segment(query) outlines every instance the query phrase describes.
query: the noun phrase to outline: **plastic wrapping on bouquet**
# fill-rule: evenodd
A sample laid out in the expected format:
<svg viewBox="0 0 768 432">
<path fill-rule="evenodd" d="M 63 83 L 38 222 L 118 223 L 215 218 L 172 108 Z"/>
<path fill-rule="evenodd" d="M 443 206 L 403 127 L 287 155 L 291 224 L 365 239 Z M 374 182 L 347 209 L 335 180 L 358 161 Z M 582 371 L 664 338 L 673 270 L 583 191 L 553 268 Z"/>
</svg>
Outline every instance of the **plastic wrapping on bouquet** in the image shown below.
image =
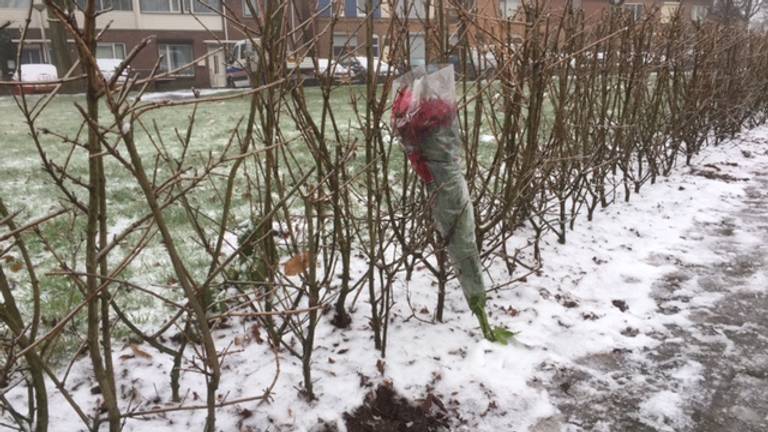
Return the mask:
<svg viewBox="0 0 768 432">
<path fill-rule="evenodd" d="M 392 123 L 395 134 L 399 137 L 414 170 L 427 186 L 432 206 L 432 216 L 441 235 L 465 296 L 470 306 L 484 304 L 485 291 L 479 254 L 476 243 L 474 212 L 461 162 L 461 139 L 458 128 L 454 70 L 452 66 L 441 67 L 430 66 L 415 68 L 395 81 L 392 114 Z"/>
</svg>

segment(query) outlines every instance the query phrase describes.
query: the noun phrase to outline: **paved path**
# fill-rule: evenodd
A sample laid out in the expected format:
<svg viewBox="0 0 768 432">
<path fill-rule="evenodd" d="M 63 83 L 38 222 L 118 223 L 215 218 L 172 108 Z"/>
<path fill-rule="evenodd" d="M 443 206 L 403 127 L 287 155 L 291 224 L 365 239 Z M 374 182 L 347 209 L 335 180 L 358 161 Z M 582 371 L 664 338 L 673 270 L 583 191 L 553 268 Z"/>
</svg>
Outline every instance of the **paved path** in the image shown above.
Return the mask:
<svg viewBox="0 0 768 432">
<path fill-rule="evenodd" d="M 618 351 L 579 359 L 578 367 L 564 368 L 556 372 L 547 388 L 562 414 L 539 424 L 534 431 L 631 431 L 768 432 L 768 228 L 768 163 L 762 163 L 749 173 L 744 196 L 725 198 L 737 201 L 737 205 L 719 215 L 719 222 L 710 224 L 696 223 L 686 237 L 695 247 L 706 248 L 719 258 L 710 265 L 695 265 L 686 262 L 685 256 L 648 256 L 646 262 L 668 265 L 671 261 L 676 268 L 655 283 L 654 292 L 659 314 L 684 317 L 679 324 L 666 324 L 667 331 L 649 335 L 660 343 L 642 353 Z M 745 245 L 743 234 L 747 234 L 753 240 Z M 711 298 L 712 302 L 702 302 L 700 298 Z"/>
</svg>

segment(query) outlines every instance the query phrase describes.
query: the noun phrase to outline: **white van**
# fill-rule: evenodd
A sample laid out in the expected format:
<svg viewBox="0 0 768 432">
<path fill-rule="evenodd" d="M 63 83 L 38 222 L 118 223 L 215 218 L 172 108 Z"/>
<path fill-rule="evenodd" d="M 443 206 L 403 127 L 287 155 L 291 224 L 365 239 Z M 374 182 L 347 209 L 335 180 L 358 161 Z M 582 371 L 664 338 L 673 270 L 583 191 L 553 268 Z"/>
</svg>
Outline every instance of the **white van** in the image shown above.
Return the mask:
<svg viewBox="0 0 768 432">
<path fill-rule="evenodd" d="M 20 82 L 16 86 L 16 92 L 24 91 L 26 93 L 42 93 L 51 91 L 56 87 L 56 83 L 52 82 L 59 79 L 56 67 L 50 64 L 22 64 L 19 69 L 14 73 L 13 80 Z"/>
<path fill-rule="evenodd" d="M 249 72 L 254 70 L 257 60 L 251 40 L 241 40 L 234 44 L 230 56 L 227 60 L 226 73 L 226 77 L 227 87 L 250 87 Z M 257 44 L 260 41 L 256 39 Z"/>
<path fill-rule="evenodd" d="M 113 79 L 114 74 L 122 63 L 123 60 L 118 58 L 96 58 L 97 65 L 105 80 L 109 81 Z M 115 80 L 116 84 L 124 84 L 128 80 L 130 67 L 126 66 Z"/>
<path fill-rule="evenodd" d="M 325 77 L 329 76 L 336 81 L 346 81 L 354 77 L 354 75 L 350 67 L 334 59 L 333 63 L 326 58 L 319 58 L 314 61 L 309 57 L 305 57 L 298 65 L 299 72 L 304 79 L 311 79 Z M 296 68 L 296 62 L 287 62 L 287 69 L 293 72 Z"/>
</svg>

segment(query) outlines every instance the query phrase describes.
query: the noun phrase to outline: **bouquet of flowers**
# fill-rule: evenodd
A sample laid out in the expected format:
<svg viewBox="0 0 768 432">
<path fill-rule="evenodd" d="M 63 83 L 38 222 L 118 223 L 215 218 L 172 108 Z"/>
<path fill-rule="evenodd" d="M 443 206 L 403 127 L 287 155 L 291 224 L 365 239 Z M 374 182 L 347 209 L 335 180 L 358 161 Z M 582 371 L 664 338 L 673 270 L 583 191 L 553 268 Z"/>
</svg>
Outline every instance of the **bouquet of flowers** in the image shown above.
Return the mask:
<svg viewBox="0 0 768 432">
<path fill-rule="evenodd" d="M 476 244 L 474 211 L 461 163 L 461 139 L 458 128 L 454 70 L 451 65 L 433 70 L 420 66 L 397 79 L 394 84 L 392 118 L 394 132 L 399 138 L 415 172 L 426 185 L 430 198 L 432 216 L 444 242 L 447 252 L 470 308 L 477 317 L 484 335 L 488 339 L 504 342 L 512 333 L 500 328 L 492 329 L 488 323 L 485 307 L 486 297 L 479 253 Z"/>
</svg>

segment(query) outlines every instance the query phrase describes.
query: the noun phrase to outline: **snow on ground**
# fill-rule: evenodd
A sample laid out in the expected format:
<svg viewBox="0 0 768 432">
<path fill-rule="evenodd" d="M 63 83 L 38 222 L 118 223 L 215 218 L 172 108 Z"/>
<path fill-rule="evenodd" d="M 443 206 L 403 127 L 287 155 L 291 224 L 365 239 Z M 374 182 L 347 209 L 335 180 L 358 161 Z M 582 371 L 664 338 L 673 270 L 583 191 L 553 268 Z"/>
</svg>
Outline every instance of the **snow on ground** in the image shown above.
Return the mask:
<svg viewBox="0 0 768 432">
<path fill-rule="evenodd" d="M 688 175 L 676 176 L 669 186 L 692 191 L 690 196 L 669 191 L 671 196 L 659 200 L 659 216 L 686 220 L 687 229 L 669 231 L 672 240 L 646 235 L 633 220 L 634 229 L 660 246 L 634 258 L 643 266 L 663 269 L 653 282 L 636 286 L 655 306 L 644 314 L 642 327 L 630 326 L 620 332 L 627 339 L 647 339 L 635 349 L 621 346 L 552 364 L 542 371 L 547 373 L 541 380 L 560 413 L 541 422 L 558 426 L 547 430 L 587 431 L 602 430 L 721 432 L 726 431 L 755 432 L 768 430 L 768 339 L 763 335 L 768 334 L 768 294 L 766 290 L 768 225 L 768 159 L 766 155 L 766 129 L 759 129 L 727 144 L 722 151 L 708 150 Z M 635 309 L 628 301 L 627 315 L 635 315 Z"/>
<path fill-rule="evenodd" d="M 596 364 L 614 362 L 616 352 L 638 356 L 674 339 L 667 326 L 691 326 L 689 314 L 660 312 L 658 301 L 659 279 L 678 284 L 681 291 L 663 307 L 713 306 L 723 294 L 695 290 L 674 279 L 680 261 L 693 266 L 707 266 L 719 259 L 713 249 L 695 249 L 693 241 L 714 236 L 707 231 L 690 232 L 694 225 L 722 223 L 722 214 L 735 210 L 741 200 L 725 198 L 744 197 L 747 182 L 709 179 L 682 166 L 671 176 L 646 187 L 628 203 L 621 201 L 598 213 L 592 223 L 580 219 L 564 246 L 549 236 L 542 248 L 544 263 L 542 274 L 489 296 L 491 321 L 521 333 L 508 347 L 483 340 L 455 282 L 450 282 L 444 323 L 429 323 L 437 294 L 434 281 L 423 272 L 396 286 L 386 358 L 380 363 L 367 324 L 368 306 L 361 300 L 356 305 L 351 329 L 342 331 L 330 326 L 328 314 L 319 326 L 314 357 L 314 379 L 319 401 L 308 403 L 297 397 L 302 378 L 300 362 L 286 353 L 279 353 L 279 374 L 270 403 L 245 402 L 219 409 L 217 422 L 220 430 L 310 431 L 322 420 L 344 429 L 341 414 L 358 406 L 373 385 L 388 380 L 402 395 L 418 401 L 431 392 L 460 417 L 452 431 L 520 431 L 583 430 L 558 423 L 562 402 L 553 393 L 552 383 L 563 373 L 593 374 L 593 386 L 579 390 L 585 392 L 616 391 L 640 378 L 632 374 L 602 379 Z M 273 354 L 253 336 L 250 321 L 216 332 L 218 350 L 227 350 L 220 392 L 223 401 L 260 395 L 272 382 L 278 369 Z M 172 407 L 168 386 L 171 359 L 142 344 L 139 351 L 127 345 L 114 352 L 122 410 Z M 672 373 L 679 385 L 643 395 L 631 414 L 655 430 L 678 430 L 689 424 L 683 404 L 702 382 L 702 365 L 692 360 L 676 366 Z M 747 141 L 737 140 L 704 150 L 694 161 L 696 169 L 714 166 L 738 178 L 768 159 L 765 153 L 768 126 L 746 133 Z M 205 413 L 201 410 L 164 413 L 128 419 L 126 431 L 168 431 L 201 430 Z M 74 364 L 67 386 L 76 399 L 91 411 L 98 409 L 98 395 L 94 395 L 89 361 L 85 357 Z M 181 393 L 186 404 L 202 405 L 205 392 L 203 378 L 187 362 L 182 376 Z M 80 431 L 84 427 L 51 385 L 54 430 Z M 500 262 L 487 270 L 494 285 L 508 278 Z M 591 430 L 612 430 L 611 423 L 599 418 Z M 740 232 L 738 241 L 752 245 L 757 237 Z M 20 401 L 23 391 L 12 391 L 10 399 Z M 410 295 L 412 310 L 406 302 L 406 290 Z M 754 275 L 757 283 L 765 276 Z"/>
<path fill-rule="evenodd" d="M 168 100 L 177 100 L 192 99 L 196 97 L 191 89 L 179 90 L 147 92 L 142 96 L 141 101 L 154 102 Z M 241 92 L 245 91 L 241 89 L 221 88 L 210 88 L 208 89 L 197 89 L 198 97 L 203 97 L 236 92 Z M 14 100 L 12 96 L 0 96 L 0 106 L 6 105 L 15 106 Z M 34 100 L 42 96 L 32 95 L 28 95 L 29 100 Z M 83 96 L 83 93 L 75 93 L 70 96 Z"/>
<path fill-rule="evenodd" d="M 238 90 L 227 88 L 217 88 L 213 89 L 197 89 L 197 96 L 193 92 L 192 90 L 179 90 L 171 91 L 153 92 L 142 95 L 141 100 L 147 102 L 153 102 L 190 99 L 197 97 L 204 97 L 236 92 L 242 92 L 242 90 Z"/>
</svg>

